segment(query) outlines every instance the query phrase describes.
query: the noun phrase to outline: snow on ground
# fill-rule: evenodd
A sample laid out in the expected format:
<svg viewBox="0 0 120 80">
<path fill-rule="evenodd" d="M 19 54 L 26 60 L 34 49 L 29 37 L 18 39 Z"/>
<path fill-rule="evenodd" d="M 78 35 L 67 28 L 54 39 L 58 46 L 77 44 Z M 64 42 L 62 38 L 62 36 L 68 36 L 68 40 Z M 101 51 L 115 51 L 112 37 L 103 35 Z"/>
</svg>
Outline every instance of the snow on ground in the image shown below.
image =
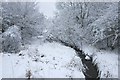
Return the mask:
<svg viewBox="0 0 120 80">
<path fill-rule="evenodd" d="M 97 60 L 96 61 L 96 63 L 98 63 L 99 68 L 101 72 L 101 77 L 104 78 L 118 78 L 118 55 L 117 54 L 106 51 L 101 51 L 103 52 L 97 52 L 97 55 L 93 58 Z M 96 58 L 97 58 L 98 59 L 96 59 Z"/>
<path fill-rule="evenodd" d="M 118 78 L 118 51 L 111 51 L 103 50 L 99 50 L 94 47 L 90 46 L 84 46 L 84 48 L 83 49 L 86 54 L 94 56 L 93 57 L 93 61 L 95 61 L 98 65 L 99 69 L 101 72 L 101 78 Z"/>
<path fill-rule="evenodd" d="M 14 54 L 15 55 L 11 54 L 13 55 L 9 54 L 5 54 L 5 56 L 4 54 L 2 59 L 3 59 L 2 63 L 3 61 L 2 66 L 2 77 L 5 78 L 12 78 L 23 77 L 23 75 L 24 75 L 27 68 L 28 63 L 27 65 L 28 57 L 22 57 L 22 58 Z"/>
<path fill-rule="evenodd" d="M 35 45 L 29 45 L 28 49 L 26 49 L 22 51 L 18 54 L 8 54 L 10 53 L 4 54 L 2 57 L 3 61 L 2 68 L 2 77 L 5 78 L 25 78 L 30 73 L 32 73 L 32 76 L 30 77 L 37 78 L 71 78 L 69 77 L 76 78 L 84 78 L 84 76 L 82 72 L 81 73 L 82 66 L 82 62 L 81 64 L 80 58 L 77 57 L 74 50 L 70 48 L 63 46 L 57 43 L 46 43 L 42 45 L 33 44 Z"/>
<path fill-rule="evenodd" d="M 2 79 L 2 65 L 0 64 L 0 80 Z M 0 63 L 3 63 L 2 62 L 2 54 L 0 52 Z"/>
<path fill-rule="evenodd" d="M 28 73 L 31 72 L 32 74 L 32 76 L 30 77 L 37 78 L 71 78 L 69 77 L 76 78 L 84 78 L 84 76 L 81 70 L 82 68 L 82 64 L 79 57 L 77 57 L 75 51 L 72 49 L 68 47 L 66 47 L 57 43 L 47 43 L 43 44 L 35 44 L 27 46 L 27 47 L 18 54 L 8 54 L 10 53 L 5 54 L 2 56 L 2 60 L 0 63 L 0 66 L 2 61 L 2 76 L 4 78 L 25 78 Z M 98 50 L 92 47 L 86 47 L 82 49 L 84 50 L 86 54 L 93 55 L 95 61 L 98 65 L 99 69 L 101 72 L 101 77 L 104 78 L 108 77 L 109 78 L 118 78 L 118 56 L 116 53 L 109 51 L 102 50 Z"/>
</svg>

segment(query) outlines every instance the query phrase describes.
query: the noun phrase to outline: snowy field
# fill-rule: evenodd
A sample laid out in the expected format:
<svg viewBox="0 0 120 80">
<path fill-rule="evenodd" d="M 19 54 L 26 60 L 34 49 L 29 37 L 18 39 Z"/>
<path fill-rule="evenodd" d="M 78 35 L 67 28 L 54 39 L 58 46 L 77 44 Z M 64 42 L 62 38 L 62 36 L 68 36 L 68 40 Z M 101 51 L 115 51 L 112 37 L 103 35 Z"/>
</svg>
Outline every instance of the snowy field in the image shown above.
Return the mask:
<svg viewBox="0 0 120 80">
<path fill-rule="evenodd" d="M 17 54 L 8 54 L 3 55 L 3 69 L 2 74 L 3 78 L 25 78 L 28 71 L 29 73 L 29 70 L 32 74 L 32 78 L 64 78 L 68 78 L 72 77 L 77 78 L 84 78 L 84 76 L 82 72 L 81 73 L 82 65 L 80 59 L 76 56 L 75 51 L 67 47 L 62 46 L 56 43 L 47 43 L 43 45 L 32 45 L 26 50 L 21 51 L 19 54 L 23 54 L 20 56 Z M 9 69 L 8 67 L 9 65 Z"/>
<path fill-rule="evenodd" d="M 2 56 L 2 64 L 1 63 L 0 65 L 2 65 L 2 76 L 4 78 L 26 78 L 30 71 L 32 79 L 33 78 L 84 78 L 84 76 L 82 72 L 82 64 L 79 57 L 77 57 L 75 51 L 72 49 L 68 47 L 66 47 L 57 43 L 46 43 L 42 45 L 37 44 L 31 45 L 30 45 L 19 53 L 20 54 L 11 54 L 7 53 L 3 55 Z M 113 54 L 111 51 L 110 53 L 103 51 L 99 51 L 98 53 L 97 51 L 94 57 L 94 61 L 96 58 L 96 63 L 98 63 L 99 68 L 101 72 L 101 77 L 104 78 L 108 77 L 111 78 L 118 78 L 118 58 L 117 54 Z M 88 51 L 90 50 L 85 50 Z M 1 73 L 0 75 L 1 77 Z"/>
<path fill-rule="evenodd" d="M 0 54 L 0 79 L 2 79 L 2 54 Z"/>
</svg>

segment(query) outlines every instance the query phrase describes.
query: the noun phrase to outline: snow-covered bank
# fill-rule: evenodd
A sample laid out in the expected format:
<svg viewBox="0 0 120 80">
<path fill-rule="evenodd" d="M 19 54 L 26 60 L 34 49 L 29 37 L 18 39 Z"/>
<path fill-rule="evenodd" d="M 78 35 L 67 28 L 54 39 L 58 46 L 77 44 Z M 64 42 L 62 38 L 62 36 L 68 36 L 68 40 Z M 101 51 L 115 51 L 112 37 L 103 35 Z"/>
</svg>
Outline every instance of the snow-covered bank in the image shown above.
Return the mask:
<svg viewBox="0 0 120 80">
<path fill-rule="evenodd" d="M 98 52 L 94 59 L 96 59 L 96 63 L 98 63 L 98 65 L 101 72 L 101 76 L 102 78 L 118 78 L 118 55 L 112 53 L 109 53 L 104 51 L 104 52 Z M 97 58 L 97 59 L 96 59 Z"/>
<path fill-rule="evenodd" d="M 75 51 L 72 49 L 61 45 L 57 43 L 45 43 L 47 44 L 40 45 L 34 44 L 36 45 L 30 45 L 28 49 L 26 50 L 20 51 L 22 52 L 18 53 L 23 55 L 13 54 L 4 54 L 3 57 L 3 65 L 2 63 L 3 68 L 2 77 L 5 78 L 22 78 L 26 77 L 26 75 L 29 71 L 33 74 L 32 75 L 31 77 L 38 78 L 70 78 L 70 77 L 77 78 L 84 78 L 84 76 L 82 72 L 81 73 L 82 65 L 80 59 L 77 57 Z"/>
<path fill-rule="evenodd" d="M 76 78 L 84 78 L 84 76 L 81 70 L 82 68 L 82 64 L 80 58 L 76 56 L 76 54 L 74 50 L 70 48 L 57 43 L 45 43 L 45 44 L 38 45 L 40 44 L 35 44 L 27 46 L 28 48 L 27 47 L 24 51 L 23 49 L 19 54 L 10 54 L 8 53 L 3 55 L 2 58 L 2 77 L 5 78 L 23 78 L 27 77 L 27 75 L 29 71 L 32 73 L 31 77 L 36 78 L 71 78 L 69 77 Z M 86 49 L 84 49 L 85 53 L 87 53 L 90 55 L 94 54 L 94 59 L 95 61 L 98 65 L 99 69 L 101 72 L 101 77 L 104 78 L 118 78 L 118 55 L 113 53 L 114 52 L 103 51 L 99 51 L 95 49 L 86 47 Z M 0 64 L 1 66 L 1 62 Z"/>
<path fill-rule="evenodd" d="M 96 64 L 97 62 L 100 72 L 101 70 L 101 78 L 118 78 L 118 51 L 113 51 L 101 50 L 94 48 L 96 47 L 88 46 L 84 46 L 84 48 L 83 49 L 86 54 L 94 56 L 93 57 L 93 62 L 94 60 Z"/>
<path fill-rule="evenodd" d="M 2 79 L 2 54 L 0 52 L 0 80 Z"/>
</svg>

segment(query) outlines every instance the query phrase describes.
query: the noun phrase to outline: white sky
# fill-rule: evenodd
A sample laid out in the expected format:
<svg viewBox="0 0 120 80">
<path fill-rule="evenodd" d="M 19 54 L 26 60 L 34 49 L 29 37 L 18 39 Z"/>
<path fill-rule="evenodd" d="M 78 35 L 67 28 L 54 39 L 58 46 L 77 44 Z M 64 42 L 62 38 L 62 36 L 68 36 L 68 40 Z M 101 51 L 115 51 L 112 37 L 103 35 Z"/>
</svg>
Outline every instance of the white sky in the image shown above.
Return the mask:
<svg viewBox="0 0 120 80">
<path fill-rule="evenodd" d="M 56 10 L 55 3 L 57 2 L 53 1 L 55 2 L 40 2 L 39 7 L 40 5 L 40 11 L 41 13 L 42 11 L 47 18 L 51 18 L 56 14 L 54 14 Z M 45 1 L 46 1 L 47 0 L 45 0 Z"/>
</svg>

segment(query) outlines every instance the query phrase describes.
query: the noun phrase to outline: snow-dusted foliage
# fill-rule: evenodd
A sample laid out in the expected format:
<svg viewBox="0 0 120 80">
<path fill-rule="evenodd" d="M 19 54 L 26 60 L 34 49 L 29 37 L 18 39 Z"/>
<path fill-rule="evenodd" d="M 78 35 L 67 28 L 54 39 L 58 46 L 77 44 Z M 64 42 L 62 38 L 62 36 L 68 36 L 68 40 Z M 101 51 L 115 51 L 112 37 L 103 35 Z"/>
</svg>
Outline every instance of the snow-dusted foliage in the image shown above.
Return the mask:
<svg viewBox="0 0 120 80">
<path fill-rule="evenodd" d="M 1 5 L 2 3 L 0 1 L 0 45 L 2 45 L 2 34 L 1 36 L 2 30 L 2 9 Z M 0 53 L 2 49 L 2 46 L 0 46 Z"/>
<path fill-rule="evenodd" d="M 117 26 L 118 18 L 118 7 L 117 3 L 107 3 L 93 2 L 95 3 L 89 2 L 82 2 L 84 3 L 78 2 L 58 2 L 57 5 L 58 12 L 56 16 L 54 21 L 53 22 L 52 30 L 51 31 L 51 35 L 55 37 L 65 41 L 73 44 L 80 45 L 82 41 L 83 42 L 84 42 L 91 45 L 95 45 L 99 48 L 102 48 L 99 45 L 100 44 L 103 44 L 101 43 L 105 44 L 105 46 L 101 45 L 103 46 L 103 48 L 107 48 L 113 46 L 113 47 L 117 45 L 115 45 L 118 41 L 118 35 L 120 31 L 116 31 L 118 30 L 118 24 Z M 105 38 L 109 39 L 111 41 L 106 42 L 105 43 Z M 113 37 L 114 35 L 117 37 Z M 110 45 L 106 46 L 108 44 Z M 107 31 L 110 30 L 112 31 Z M 110 43 L 112 42 L 113 44 Z M 98 44 L 96 43 L 100 43 Z M 111 37 L 112 36 L 112 39 Z"/>
<path fill-rule="evenodd" d="M 20 51 L 21 49 L 21 34 L 18 26 L 12 25 L 14 26 L 9 27 L 6 31 L 6 32 L 3 33 L 2 36 L 3 39 L 2 44 L 2 51 L 5 52 L 12 53 L 16 53 Z"/>
<path fill-rule="evenodd" d="M 45 19 L 43 14 L 39 12 L 39 6 L 38 8 L 37 3 L 33 2 L 3 2 L 2 5 L 3 9 L 2 12 L 2 16 L 3 20 L 2 21 L 2 25 L 3 31 L 7 30 L 10 26 L 15 25 L 19 26 L 20 27 L 22 40 L 26 42 L 26 41 L 32 39 L 30 38 L 37 35 L 41 35 L 42 33 L 42 31 L 44 27 L 44 19 Z"/>
<path fill-rule="evenodd" d="M 95 78 L 96 80 L 100 80 L 100 78 L 118 78 L 118 52 L 116 51 L 119 46 L 120 38 L 120 27 L 118 24 L 118 3 L 108 2 L 110 3 L 104 2 L 68 2 L 56 2 L 56 7 L 57 9 L 54 17 L 50 18 L 46 18 L 43 13 L 40 12 L 40 5 L 37 5 L 37 2 L 6 2 L 0 3 L 0 31 L 2 31 L 0 34 L 0 44 L 2 45 L 2 49 L 0 45 L 0 63 L 3 67 L 2 74 L 0 72 L 0 77 L 7 78 L 72 78 L 85 78 L 85 80 L 89 80 L 89 78 Z M 16 54 L 10 54 L 12 53 L 18 53 Z M 1 60 L 3 57 L 3 61 Z M 1 13 L 2 10 L 2 15 Z"/>
<path fill-rule="evenodd" d="M 93 32 L 94 37 L 93 38 L 93 44 L 96 44 L 94 45 L 100 48 L 105 48 L 109 47 L 113 48 L 114 46 L 114 48 L 118 47 L 118 42 L 120 35 L 120 29 L 118 25 L 118 4 L 116 3 L 112 3 L 114 4 L 111 4 L 109 8 L 105 10 L 108 11 L 102 16 L 91 24 L 89 27 L 93 27 L 93 30 L 94 34 Z"/>
<path fill-rule="evenodd" d="M 0 1 L 0 35 L 2 31 L 2 6 L 1 5 L 2 3 Z"/>
</svg>

